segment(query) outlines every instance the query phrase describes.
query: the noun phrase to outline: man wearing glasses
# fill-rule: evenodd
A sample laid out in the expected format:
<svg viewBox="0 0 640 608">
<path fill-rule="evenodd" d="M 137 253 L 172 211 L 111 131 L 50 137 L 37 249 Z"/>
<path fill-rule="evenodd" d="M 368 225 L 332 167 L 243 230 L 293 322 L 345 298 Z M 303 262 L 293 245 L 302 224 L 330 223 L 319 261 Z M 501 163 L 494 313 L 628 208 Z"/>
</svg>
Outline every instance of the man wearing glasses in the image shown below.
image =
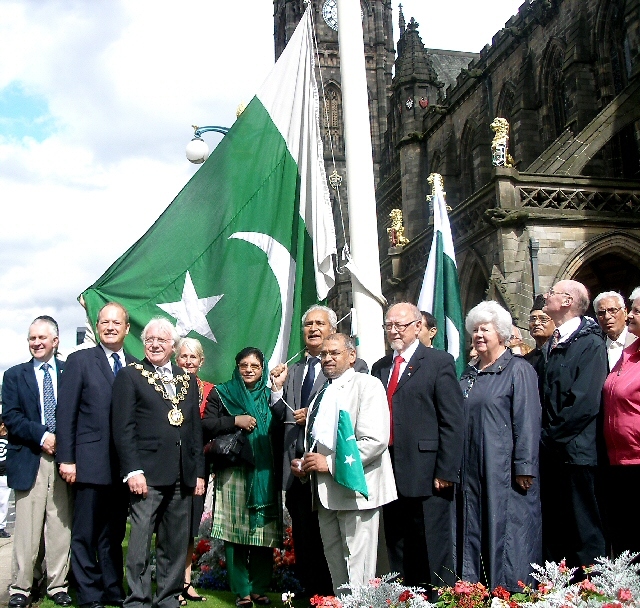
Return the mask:
<svg viewBox="0 0 640 608">
<path fill-rule="evenodd" d="M 555 325 L 552 319 L 542 310 L 545 304 L 545 299 L 543 295 L 539 295 L 535 299 L 533 308 L 531 309 L 528 322 L 530 335 L 536 341 L 536 348 L 523 356 L 534 368 L 540 377 L 544 363 L 544 357 L 545 353 L 544 346 L 551 337 L 555 329 Z"/>
<path fill-rule="evenodd" d="M 189 514 L 191 509 L 191 494 L 203 495 L 205 467 L 199 406 L 200 400 L 195 376 L 170 363 L 179 335 L 166 318 L 153 318 L 142 331 L 145 357 L 141 362 L 129 365 L 120 370 L 113 383 L 112 420 L 113 437 L 120 463 L 120 471 L 130 491 L 131 529 L 127 556 L 126 573 L 129 593 L 124 606 L 157 606 L 161 608 L 177 608 L 179 595 L 183 588 L 184 574 L 184 557 L 187 551 Z M 157 587 L 153 600 L 149 562 L 151 538 L 156 531 Z"/>
<path fill-rule="evenodd" d="M 417 307 L 409 303 L 397 303 L 387 311 L 384 326 L 388 342 L 394 352 L 373 364 L 372 375 L 378 378 L 386 389 L 391 428 L 389 449 L 395 475 L 398 499 L 383 508 L 385 534 L 391 571 L 399 572 L 406 585 L 428 588 L 455 584 L 455 574 L 453 559 L 453 484 L 457 482 L 463 447 L 463 397 L 456 375 L 453 357 L 446 351 L 425 347 L 418 339 L 422 324 L 422 317 Z"/>
<path fill-rule="evenodd" d="M 598 323 L 606 336 L 605 344 L 606 343 L 609 371 L 614 367 L 622 355 L 622 350 L 631 344 L 636 340 L 636 336 L 628 332 L 626 321 L 627 319 L 627 310 L 622 295 L 614 291 L 602 292 L 594 299 L 593 304 Z"/>
<path fill-rule="evenodd" d="M 578 567 L 593 564 L 596 557 L 605 555 L 605 544 L 600 513 L 595 494 L 595 475 L 598 462 L 597 446 L 601 441 L 597 421 L 600 412 L 602 389 L 607 373 L 607 359 L 603 335 L 597 323 L 585 314 L 589 306 L 589 295 L 585 286 L 575 280 L 558 281 L 545 295 L 546 303 L 543 310 L 555 323 L 556 329 L 547 346 L 547 359 L 541 383 L 542 423 L 540 457 L 540 469 L 544 559 L 558 562 L 566 557 L 568 567 Z M 576 576 L 584 576 L 580 569 Z"/>
</svg>

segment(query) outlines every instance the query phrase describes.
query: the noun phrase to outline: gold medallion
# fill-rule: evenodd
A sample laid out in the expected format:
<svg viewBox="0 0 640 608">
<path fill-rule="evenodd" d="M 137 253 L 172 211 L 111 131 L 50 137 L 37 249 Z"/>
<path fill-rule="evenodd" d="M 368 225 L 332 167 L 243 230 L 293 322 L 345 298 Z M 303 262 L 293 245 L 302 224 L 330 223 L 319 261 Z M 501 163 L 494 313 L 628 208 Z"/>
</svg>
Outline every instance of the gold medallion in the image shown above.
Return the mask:
<svg viewBox="0 0 640 608">
<path fill-rule="evenodd" d="M 168 418 L 171 425 L 176 426 L 181 426 L 184 420 L 184 416 L 181 410 L 175 407 L 168 412 Z"/>
</svg>

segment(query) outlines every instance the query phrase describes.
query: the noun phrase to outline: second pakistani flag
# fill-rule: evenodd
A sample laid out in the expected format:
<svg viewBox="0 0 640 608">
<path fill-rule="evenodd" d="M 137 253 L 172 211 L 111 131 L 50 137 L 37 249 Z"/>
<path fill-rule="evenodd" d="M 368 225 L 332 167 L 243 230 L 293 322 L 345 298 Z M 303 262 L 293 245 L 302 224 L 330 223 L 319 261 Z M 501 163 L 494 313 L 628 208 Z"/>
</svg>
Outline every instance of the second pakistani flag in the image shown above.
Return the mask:
<svg viewBox="0 0 640 608">
<path fill-rule="evenodd" d="M 201 376 L 218 383 L 230 378 L 236 352 L 249 345 L 263 349 L 271 367 L 301 349 L 300 317 L 308 305 L 325 298 L 334 281 L 332 257 L 336 250 L 332 214 L 326 180 L 318 119 L 319 111 L 312 48 L 312 32 L 309 7 L 262 89 L 253 99 L 212 154 L 145 235 L 122 256 L 83 294 L 89 317 L 95 323 L 99 308 L 110 299 L 122 303 L 130 312 L 132 329 L 126 341 L 129 352 L 139 357 L 144 354 L 139 332 L 153 316 L 163 315 L 175 324 L 180 334 L 198 338 L 204 346 L 206 360 Z"/>
<path fill-rule="evenodd" d="M 344 410 L 340 410 L 338 416 L 335 453 L 334 480 L 347 488 L 358 492 L 368 499 L 368 491 L 363 467 L 353 427 L 349 413 Z"/>
<path fill-rule="evenodd" d="M 464 322 L 453 240 L 443 192 L 442 177 L 438 174 L 432 174 L 428 180 L 433 183 L 434 192 L 433 201 L 433 238 L 423 282 L 417 305 L 420 310 L 433 314 L 437 321 L 438 331 L 433 341 L 433 347 L 447 350 L 455 360 L 456 370 L 459 378 L 465 366 L 464 347 Z"/>
</svg>

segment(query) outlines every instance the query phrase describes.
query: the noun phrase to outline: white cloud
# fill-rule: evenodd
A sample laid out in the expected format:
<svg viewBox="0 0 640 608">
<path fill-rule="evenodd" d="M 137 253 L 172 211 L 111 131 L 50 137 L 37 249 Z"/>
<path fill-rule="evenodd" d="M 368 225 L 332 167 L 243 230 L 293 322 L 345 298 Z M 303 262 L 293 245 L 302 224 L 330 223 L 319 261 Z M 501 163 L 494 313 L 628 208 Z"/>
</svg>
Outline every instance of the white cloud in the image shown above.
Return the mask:
<svg viewBox="0 0 640 608">
<path fill-rule="evenodd" d="M 29 322 L 38 314 L 52 314 L 61 326 L 61 349 L 68 351 L 75 343 L 75 327 L 84 325 L 84 314 L 75 297 L 98 278 L 156 219 L 197 169 L 185 160 L 184 149 L 192 134 L 191 124 L 231 126 L 238 103 L 250 101 L 273 64 L 273 3 L 267 0 L 249 0 L 243 3 L 196 0 L 181 3 L 144 0 L 3 0 L 0 4 L 0 90 L 17 84 L 24 93 L 44 100 L 49 112 L 34 121 L 33 136 L 17 138 L 0 128 L 0 201 L 3 207 L 0 228 L 0 371 L 27 358 L 26 332 Z M 503 0 L 488 5 L 467 0 L 433 5 L 422 0 L 405 0 L 405 18 L 416 16 L 425 45 L 477 51 L 510 16 L 514 3 Z M 480 33 L 481 42 L 476 44 L 463 24 Z M 496 19 L 498 25 L 482 25 L 488 16 Z M 208 140 L 211 146 L 221 138 L 211 135 Z M 394 24 L 397 28 L 397 3 L 394 7 Z M 445 33 L 444 43 L 435 35 Z"/>
</svg>

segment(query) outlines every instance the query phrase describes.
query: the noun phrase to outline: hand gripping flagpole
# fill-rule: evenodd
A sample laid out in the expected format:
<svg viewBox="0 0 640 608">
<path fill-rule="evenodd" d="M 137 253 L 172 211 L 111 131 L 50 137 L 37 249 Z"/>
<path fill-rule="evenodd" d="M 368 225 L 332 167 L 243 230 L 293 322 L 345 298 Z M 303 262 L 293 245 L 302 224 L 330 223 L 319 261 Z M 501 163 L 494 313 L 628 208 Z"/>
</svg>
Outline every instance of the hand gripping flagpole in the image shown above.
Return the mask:
<svg viewBox="0 0 640 608">
<path fill-rule="evenodd" d="M 382 325 L 383 320 L 374 178 L 363 37 L 360 3 L 353 0 L 337 0 L 339 46 L 345 141 L 347 190 L 349 194 L 348 208 L 351 258 L 357 273 L 351 272 L 353 300 L 358 320 L 357 353 L 370 366 L 385 354 Z"/>
</svg>

